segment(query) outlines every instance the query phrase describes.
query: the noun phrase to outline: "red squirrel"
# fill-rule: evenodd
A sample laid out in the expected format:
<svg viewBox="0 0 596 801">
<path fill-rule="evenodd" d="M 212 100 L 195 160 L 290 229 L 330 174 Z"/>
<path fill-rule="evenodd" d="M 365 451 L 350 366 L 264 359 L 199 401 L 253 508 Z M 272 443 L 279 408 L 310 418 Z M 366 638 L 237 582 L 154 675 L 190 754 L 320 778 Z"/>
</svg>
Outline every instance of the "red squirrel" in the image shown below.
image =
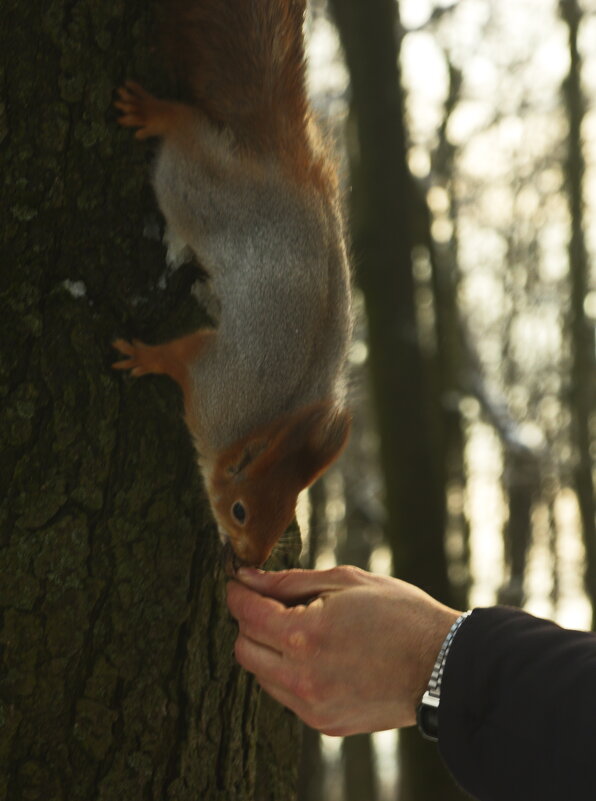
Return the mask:
<svg viewBox="0 0 596 801">
<path fill-rule="evenodd" d="M 219 323 L 158 346 L 116 339 L 114 345 L 126 358 L 113 366 L 139 376 L 149 373 L 169 374 L 182 388 L 186 423 L 193 437 L 208 496 L 222 541 L 229 542 L 240 562 L 261 566 L 294 516 L 298 493 L 317 479 L 340 453 L 349 435 L 350 415 L 346 405 L 345 361 L 351 332 L 350 278 L 336 171 L 316 127 L 306 96 L 303 33 L 305 0 L 174 0 L 168 5 L 166 47 L 176 71 L 189 87 L 192 103 L 158 99 L 131 81 L 119 90 L 120 125 L 137 128 L 136 138 L 158 137 L 161 141 L 152 176 L 156 198 L 167 223 L 166 241 L 191 250 L 208 277 L 221 308 Z"/>
</svg>

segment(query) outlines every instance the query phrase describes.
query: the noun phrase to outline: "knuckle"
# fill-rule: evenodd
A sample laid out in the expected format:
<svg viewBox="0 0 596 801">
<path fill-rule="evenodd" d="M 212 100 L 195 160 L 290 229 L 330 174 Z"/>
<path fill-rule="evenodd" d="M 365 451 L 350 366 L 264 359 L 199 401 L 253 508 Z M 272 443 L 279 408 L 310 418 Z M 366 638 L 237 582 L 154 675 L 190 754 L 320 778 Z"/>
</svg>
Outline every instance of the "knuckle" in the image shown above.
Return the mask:
<svg viewBox="0 0 596 801">
<path fill-rule="evenodd" d="M 361 583 L 366 575 L 365 571 L 358 567 L 350 565 L 344 565 L 337 568 L 340 571 L 343 578 L 355 584 L 357 583 Z"/>
<path fill-rule="evenodd" d="M 237 661 L 241 663 L 243 662 L 244 653 L 244 643 L 243 638 L 239 636 L 236 640 L 234 646 L 234 654 Z"/>
<path fill-rule="evenodd" d="M 310 628 L 298 625 L 289 628 L 285 638 L 285 649 L 290 657 L 300 662 L 308 660 L 317 655 L 318 644 L 316 633 Z"/>
<path fill-rule="evenodd" d="M 241 599 L 241 595 L 238 583 L 234 581 L 229 581 L 226 586 L 226 598 L 228 607 L 231 613 L 235 618 L 239 617 L 243 609 L 243 605 Z"/>
<path fill-rule="evenodd" d="M 267 617 L 267 610 L 263 608 L 262 598 L 254 597 L 236 582 L 229 582 L 227 592 L 228 606 L 233 616 L 241 623 L 259 628 L 263 625 Z"/>
<path fill-rule="evenodd" d="M 239 664 L 248 669 L 250 669 L 250 654 L 248 640 L 240 634 L 237 638 L 234 645 L 234 655 Z"/>
<path fill-rule="evenodd" d="M 330 568 L 330 577 L 334 580 L 341 584 L 351 585 L 360 584 L 363 582 L 366 572 L 356 566 L 348 565 L 341 565 Z"/>
<path fill-rule="evenodd" d="M 304 668 L 294 674 L 292 678 L 292 684 L 290 691 L 300 702 L 302 707 L 306 710 L 311 717 L 321 715 L 325 707 L 326 697 L 324 687 L 316 671 L 309 666 L 305 666 Z"/>
<path fill-rule="evenodd" d="M 259 603 L 259 599 L 256 599 L 256 603 L 253 599 L 249 599 L 244 608 L 244 621 L 248 627 L 258 632 L 263 630 L 266 626 L 267 620 L 267 611 L 262 608 L 262 604 Z"/>
<path fill-rule="evenodd" d="M 278 571 L 273 574 L 276 586 L 280 587 L 286 585 L 291 584 L 295 577 L 295 574 L 300 571 L 297 569 L 292 571 L 286 570 L 282 570 Z"/>
<path fill-rule="evenodd" d="M 291 690 L 292 694 L 298 698 L 301 702 L 309 707 L 317 702 L 317 699 L 314 682 L 308 672 L 302 671 L 293 678 Z"/>
</svg>

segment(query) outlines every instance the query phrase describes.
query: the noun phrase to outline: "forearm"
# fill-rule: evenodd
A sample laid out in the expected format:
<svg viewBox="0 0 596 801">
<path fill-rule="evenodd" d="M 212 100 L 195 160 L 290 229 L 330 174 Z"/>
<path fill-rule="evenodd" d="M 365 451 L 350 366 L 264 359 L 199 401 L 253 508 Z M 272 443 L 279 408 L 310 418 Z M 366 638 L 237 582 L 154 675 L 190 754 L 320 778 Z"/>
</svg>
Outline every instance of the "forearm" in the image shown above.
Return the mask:
<svg viewBox="0 0 596 801">
<path fill-rule="evenodd" d="M 439 710 L 439 750 L 456 780 L 469 792 L 482 801 L 552 801 L 593 799 L 596 791 L 596 636 L 582 632 L 568 631 L 519 611 L 502 607 L 474 611 L 458 634 L 446 664 Z"/>
</svg>

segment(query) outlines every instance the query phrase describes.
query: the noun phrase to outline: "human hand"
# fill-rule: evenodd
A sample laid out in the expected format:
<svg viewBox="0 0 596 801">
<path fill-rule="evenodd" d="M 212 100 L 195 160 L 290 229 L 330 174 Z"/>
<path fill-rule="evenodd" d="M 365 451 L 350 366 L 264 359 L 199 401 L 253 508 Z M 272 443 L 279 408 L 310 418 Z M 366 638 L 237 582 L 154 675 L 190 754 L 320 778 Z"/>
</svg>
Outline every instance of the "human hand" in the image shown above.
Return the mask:
<svg viewBox="0 0 596 801">
<path fill-rule="evenodd" d="M 354 567 L 343 566 L 324 571 L 293 570 L 269 573 L 252 569 L 241 569 L 227 587 L 229 609 L 240 625 L 234 652 L 240 664 L 255 675 L 262 687 L 277 700 L 291 709 L 309 725 L 327 734 L 344 735 L 414 725 L 416 707 L 427 685 L 437 655 L 444 638 L 460 613 L 441 604 L 419 589 L 399 580 L 366 572 Z"/>
</svg>

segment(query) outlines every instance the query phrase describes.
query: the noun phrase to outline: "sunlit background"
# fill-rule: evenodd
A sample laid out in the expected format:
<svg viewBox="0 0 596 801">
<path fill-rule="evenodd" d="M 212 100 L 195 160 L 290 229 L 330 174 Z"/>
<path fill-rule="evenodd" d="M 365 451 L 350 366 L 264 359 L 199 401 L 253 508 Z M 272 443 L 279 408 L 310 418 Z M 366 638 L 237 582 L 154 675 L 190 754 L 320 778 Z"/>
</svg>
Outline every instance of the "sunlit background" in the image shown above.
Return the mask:
<svg viewBox="0 0 596 801">
<path fill-rule="evenodd" d="M 563 89 L 570 69 L 569 32 L 555 0 L 460 0 L 456 2 L 401 0 L 399 4 L 402 29 L 401 64 L 406 97 L 409 166 L 430 209 L 432 238 L 455 288 L 465 359 L 458 391 L 449 401 L 457 404 L 465 422 L 465 476 L 448 487 L 449 526 L 446 539 L 452 581 L 467 586 L 470 607 L 510 601 L 569 627 L 588 628 L 592 610 L 583 588 L 584 549 L 574 474 L 578 459 L 572 432 L 572 383 L 574 344 L 571 316 L 572 279 L 568 252 L 572 221 L 566 184 L 569 118 Z M 354 549 L 345 549 L 347 497 L 357 493 L 365 557 L 371 570 L 392 572 L 390 552 L 383 542 L 383 491 L 375 460 L 376 443 L 366 396 L 366 334 L 362 320 L 352 352 L 354 401 L 361 407 L 351 452 L 327 479 L 322 500 L 326 515 L 314 514 L 318 499 L 303 499 L 302 524 L 316 535 L 304 557 L 319 567 L 354 560 Z M 314 3 L 308 26 L 311 92 L 317 109 L 341 147 L 349 111 L 349 75 L 342 59 L 339 37 L 323 3 Z M 589 264 L 595 264 L 596 243 L 596 1 L 585 0 L 578 39 L 584 107 L 581 137 L 585 167 L 583 178 L 583 227 Z M 436 313 L 429 254 L 423 246 L 413 254 L 422 347 L 434 348 Z M 521 570 L 507 553 L 506 531 L 513 494 L 521 485 L 530 500 L 528 540 L 520 549 Z M 395 732 L 374 736 L 381 800 L 395 799 Z M 323 737 L 323 751 L 327 765 L 325 801 L 341 800 L 340 741 Z M 596 313 L 596 287 L 594 266 L 588 272 L 582 311 L 593 329 Z M 594 376 L 584 375 L 584 380 L 594 388 Z"/>
</svg>

